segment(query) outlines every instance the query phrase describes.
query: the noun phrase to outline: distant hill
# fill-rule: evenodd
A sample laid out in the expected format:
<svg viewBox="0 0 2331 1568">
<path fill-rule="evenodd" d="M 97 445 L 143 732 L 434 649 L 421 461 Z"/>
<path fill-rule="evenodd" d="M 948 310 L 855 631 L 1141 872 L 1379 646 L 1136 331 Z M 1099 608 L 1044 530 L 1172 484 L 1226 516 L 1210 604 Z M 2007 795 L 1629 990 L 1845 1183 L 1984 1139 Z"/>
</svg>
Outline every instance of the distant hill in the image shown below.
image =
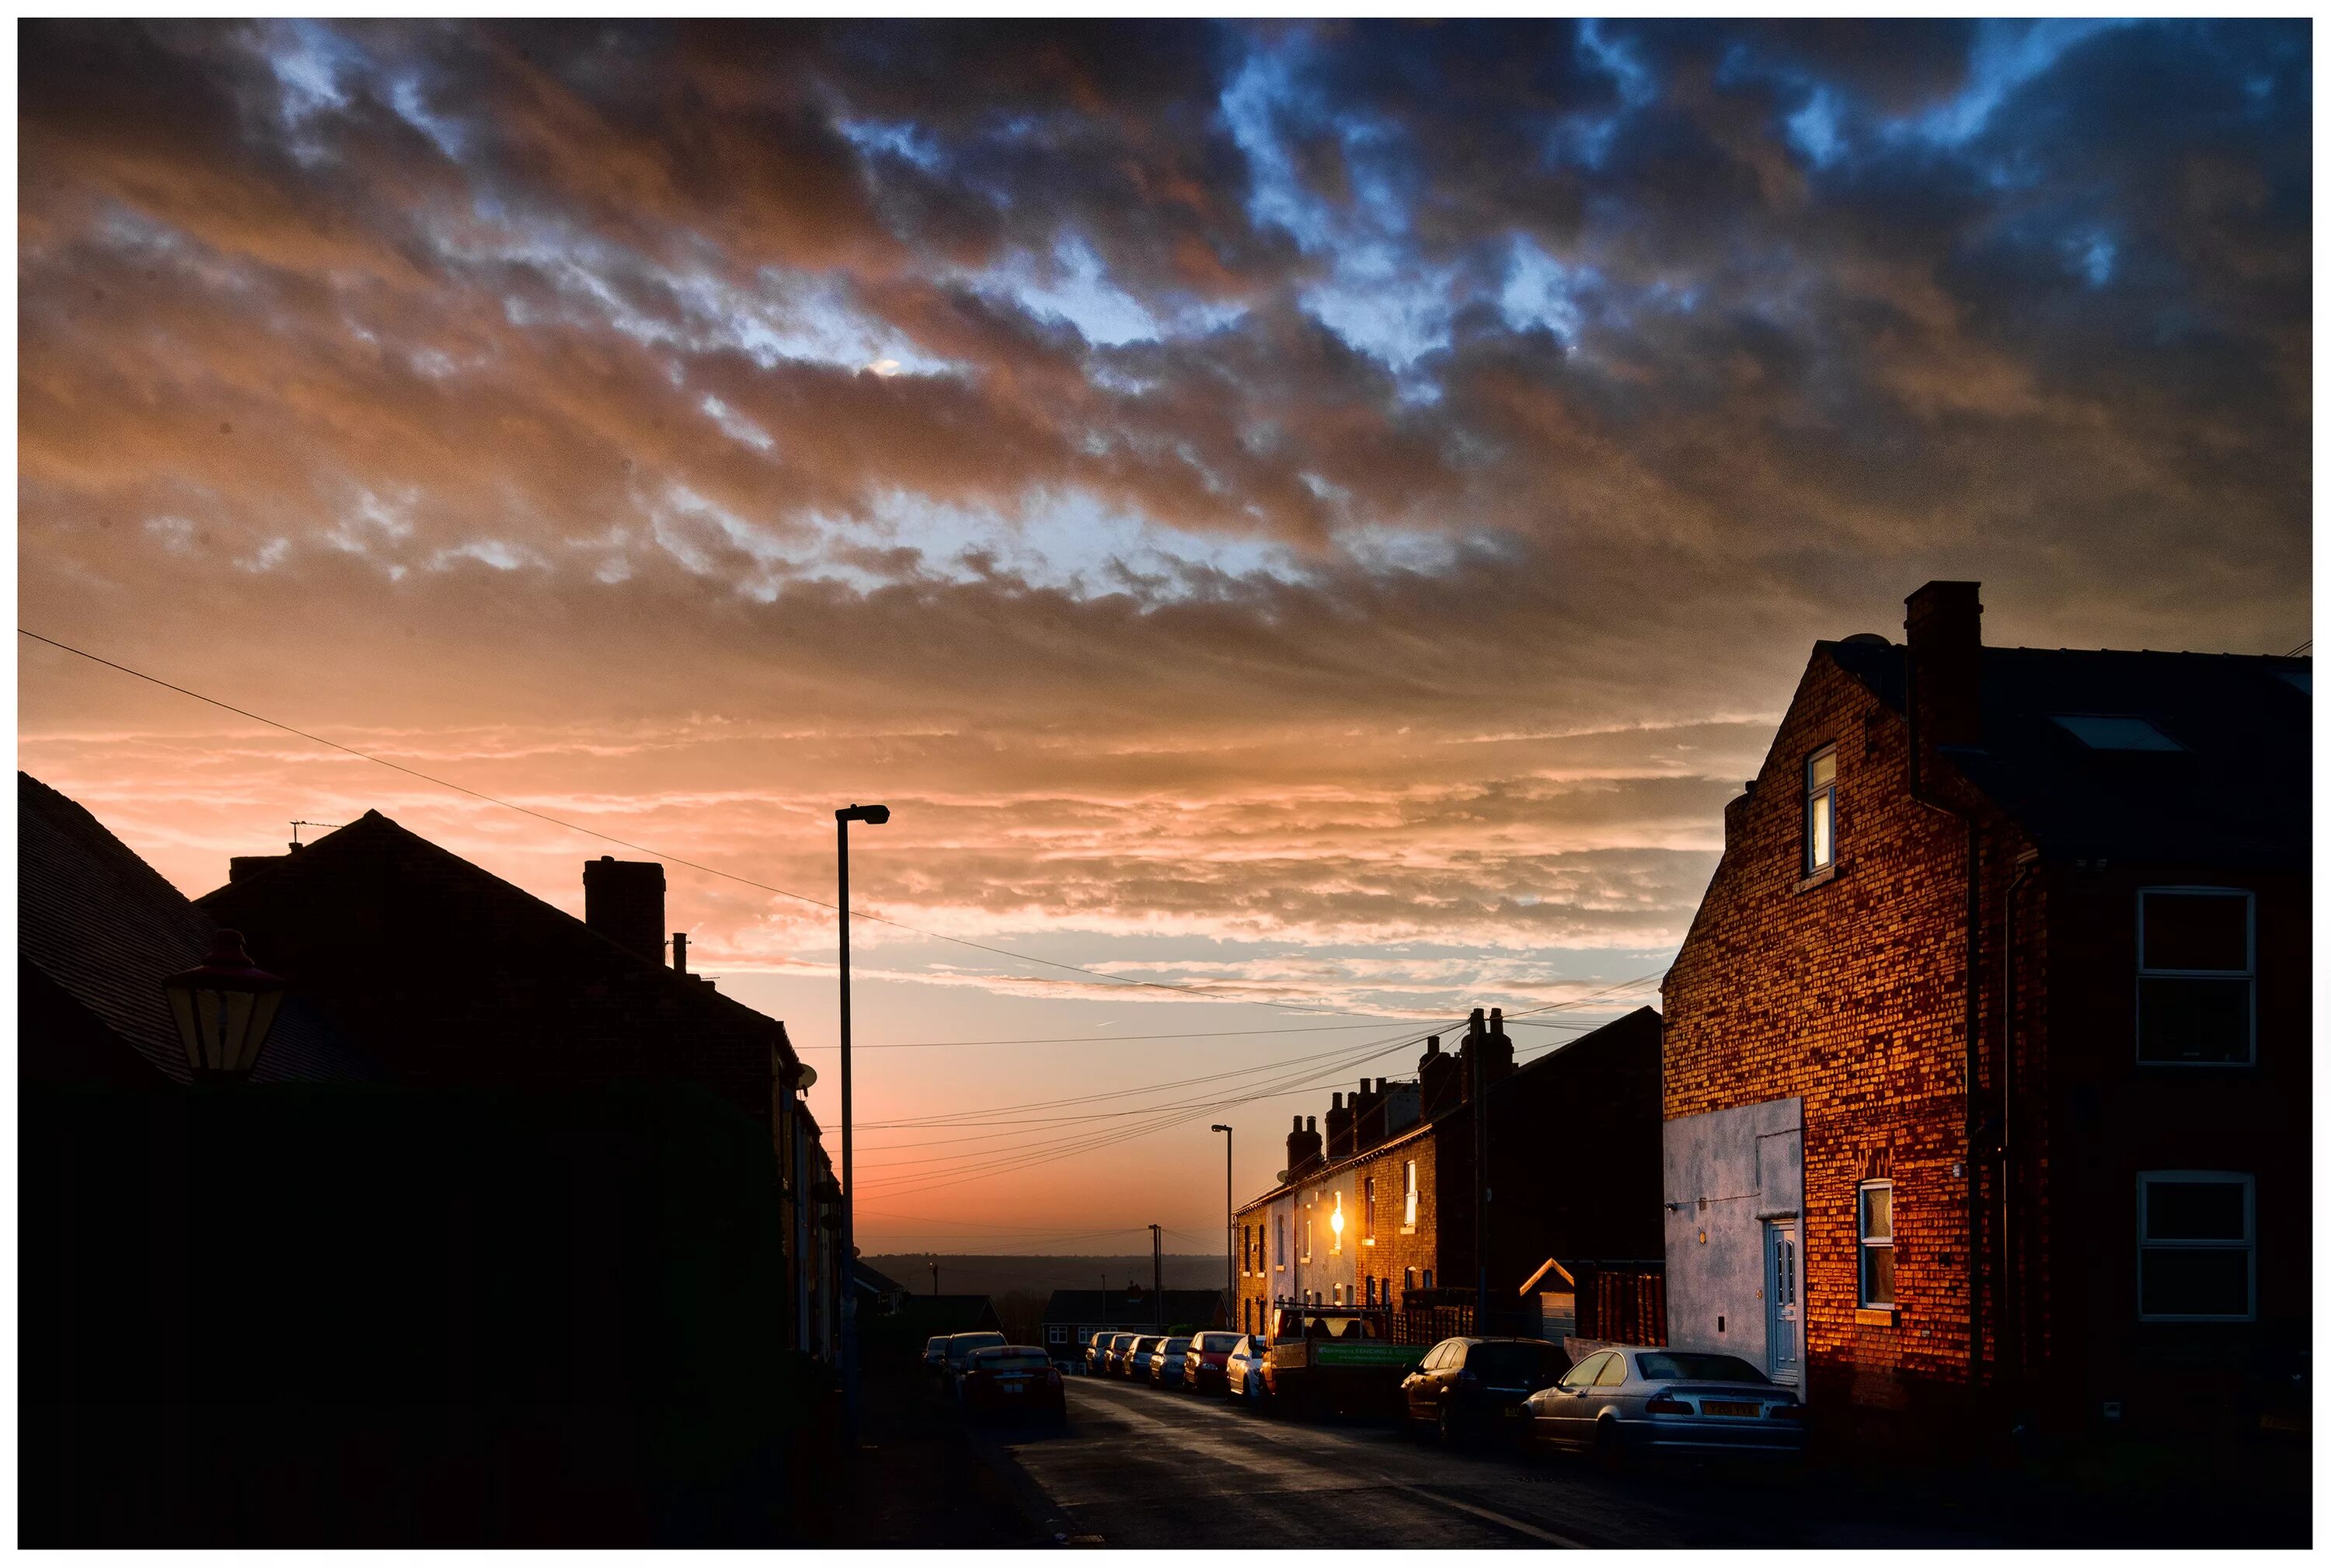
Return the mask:
<svg viewBox="0 0 2331 1568">
<path fill-rule="evenodd" d="M 1149 1289 L 1153 1280 L 1150 1254 L 1119 1256 L 1048 1255 L 1044 1256 L 915 1254 L 864 1254 L 866 1262 L 917 1295 L 932 1291 L 930 1263 L 937 1260 L 940 1293 L 979 1292 L 996 1296 L 1031 1291 L 1047 1294 L 1056 1288 L 1123 1288 L 1130 1282 Z M 1227 1261 L 1225 1257 L 1167 1253 L 1163 1259 L 1164 1287 L 1170 1289 L 1220 1288 L 1225 1283 Z"/>
</svg>

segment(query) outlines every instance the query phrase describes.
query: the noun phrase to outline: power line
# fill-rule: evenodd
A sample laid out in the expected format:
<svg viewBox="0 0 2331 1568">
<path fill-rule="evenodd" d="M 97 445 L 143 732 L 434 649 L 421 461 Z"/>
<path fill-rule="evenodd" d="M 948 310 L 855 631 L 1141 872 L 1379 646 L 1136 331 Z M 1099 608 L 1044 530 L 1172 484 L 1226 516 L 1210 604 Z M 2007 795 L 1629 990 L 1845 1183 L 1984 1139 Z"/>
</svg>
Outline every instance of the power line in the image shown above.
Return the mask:
<svg viewBox="0 0 2331 1568">
<path fill-rule="evenodd" d="M 1370 1028 L 1394 1022 L 1422 1022 L 1420 1018 L 1380 1015 L 1359 1022 L 1335 1025 L 1144 1034 L 868 1043 L 854 1045 L 853 1050 L 1012 1046 L 1063 1043 L 1090 1044 L 1173 1040 L 1232 1039 L 1310 1032 L 1344 1031 Z M 1584 1026 L 1566 1021 L 1542 1021 L 1508 1015 L 1508 1022 L 1519 1022 L 1532 1028 L 1575 1029 Z M 838 1045 L 795 1045 L 795 1050 L 838 1050 Z"/>
</svg>

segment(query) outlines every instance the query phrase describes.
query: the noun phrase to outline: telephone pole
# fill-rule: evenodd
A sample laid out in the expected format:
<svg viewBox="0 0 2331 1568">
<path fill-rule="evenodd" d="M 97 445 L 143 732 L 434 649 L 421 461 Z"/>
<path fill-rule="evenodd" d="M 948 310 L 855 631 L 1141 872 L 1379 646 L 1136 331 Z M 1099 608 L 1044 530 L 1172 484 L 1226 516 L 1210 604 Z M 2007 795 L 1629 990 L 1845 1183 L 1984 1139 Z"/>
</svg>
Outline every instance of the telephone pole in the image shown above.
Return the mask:
<svg viewBox="0 0 2331 1568">
<path fill-rule="evenodd" d="M 1162 1227 L 1153 1222 L 1148 1227 L 1153 1234 L 1153 1311 L 1156 1315 L 1157 1326 L 1161 1329 L 1167 1326 L 1162 1298 Z"/>
</svg>

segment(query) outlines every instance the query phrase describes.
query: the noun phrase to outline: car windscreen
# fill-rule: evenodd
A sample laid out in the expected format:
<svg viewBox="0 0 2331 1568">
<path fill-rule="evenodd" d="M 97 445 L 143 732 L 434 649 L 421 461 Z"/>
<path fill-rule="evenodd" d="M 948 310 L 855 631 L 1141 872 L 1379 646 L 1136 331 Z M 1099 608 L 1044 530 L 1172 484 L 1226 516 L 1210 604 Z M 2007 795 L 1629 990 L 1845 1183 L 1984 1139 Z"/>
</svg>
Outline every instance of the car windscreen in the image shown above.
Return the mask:
<svg viewBox="0 0 2331 1568">
<path fill-rule="evenodd" d="M 1195 1348 L 1206 1353 L 1229 1353 L 1234 1350 L 1240 1342 L 1237 1335 L 1216 1333 L 1209 1333 L 1199 1336 L 1194 1343 Z"/>
<path fill-rule="evenodd" d="M 972 1357 L 969 1364 L 973 1370 L 984 1372 L 1014 1372 L 1041 1371 L 1049 1368 L 1049 1359 L 1041 1352 L 1016 1350 L 980 1352 Z"/>
<path fill-rule="evenodd" d="M 967 1356 L 973 1351 L 993 1345 L 1001 1345 L 1006 1342 L 1001 1334 L 983 1333 L 953 1336 L 949 1343 L 948 1354 L 957 1359 Z"/>
<path fill-rule="evenodd" d="M 1769 1380 L 1750 1364 L 1736 1356 L 1713 1353 L 1667 1352 L 1640 1354 L 1635 1360 L 1641 1376 L 1647 1381 L 1682 1380 L 1764 1383 Z"/>
<path fill-rule="evenodd" d="M 1516 1383 L 1558 1378 L 1567 1368 L 1568 1358 L 1556 1346 L 1509 1343 L 1487 1343 L 1473 1345 L 1465 1354 L 1464 1369 L 1490 1383 Z"/>
</svg>

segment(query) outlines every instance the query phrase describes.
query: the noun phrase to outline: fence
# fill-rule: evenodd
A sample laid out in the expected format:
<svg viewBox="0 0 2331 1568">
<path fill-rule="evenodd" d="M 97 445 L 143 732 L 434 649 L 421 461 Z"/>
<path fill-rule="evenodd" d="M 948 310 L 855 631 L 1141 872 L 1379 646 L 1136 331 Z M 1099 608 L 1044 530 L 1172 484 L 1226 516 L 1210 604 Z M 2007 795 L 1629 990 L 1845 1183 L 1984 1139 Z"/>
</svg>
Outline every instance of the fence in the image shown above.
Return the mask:
<svg viewBox="0 0 2331 1568">
<path fill-rule="evenodd" d="M 1651 1262 L 1605 1265 L 1582 1264 L 1575 1269 L 1576 1337 L 1616 1343 L 1659 1345 L 1667 1344 L 1664 1278 L 1661 1264 Z M 1388 1314 L 1388 1332 L 1394 1342 L 1405 1345 L 1430 1345 L 1452 1336 L 1534 1335 L 1541 1331 L 1534 1315 L 1521 1303 L 1498 1302 L 1484 1317 L 1476 1310 L 1472 1290 L 1441 1288 L 1405 1292 L 1403 1306 Z"/>
</svg>

